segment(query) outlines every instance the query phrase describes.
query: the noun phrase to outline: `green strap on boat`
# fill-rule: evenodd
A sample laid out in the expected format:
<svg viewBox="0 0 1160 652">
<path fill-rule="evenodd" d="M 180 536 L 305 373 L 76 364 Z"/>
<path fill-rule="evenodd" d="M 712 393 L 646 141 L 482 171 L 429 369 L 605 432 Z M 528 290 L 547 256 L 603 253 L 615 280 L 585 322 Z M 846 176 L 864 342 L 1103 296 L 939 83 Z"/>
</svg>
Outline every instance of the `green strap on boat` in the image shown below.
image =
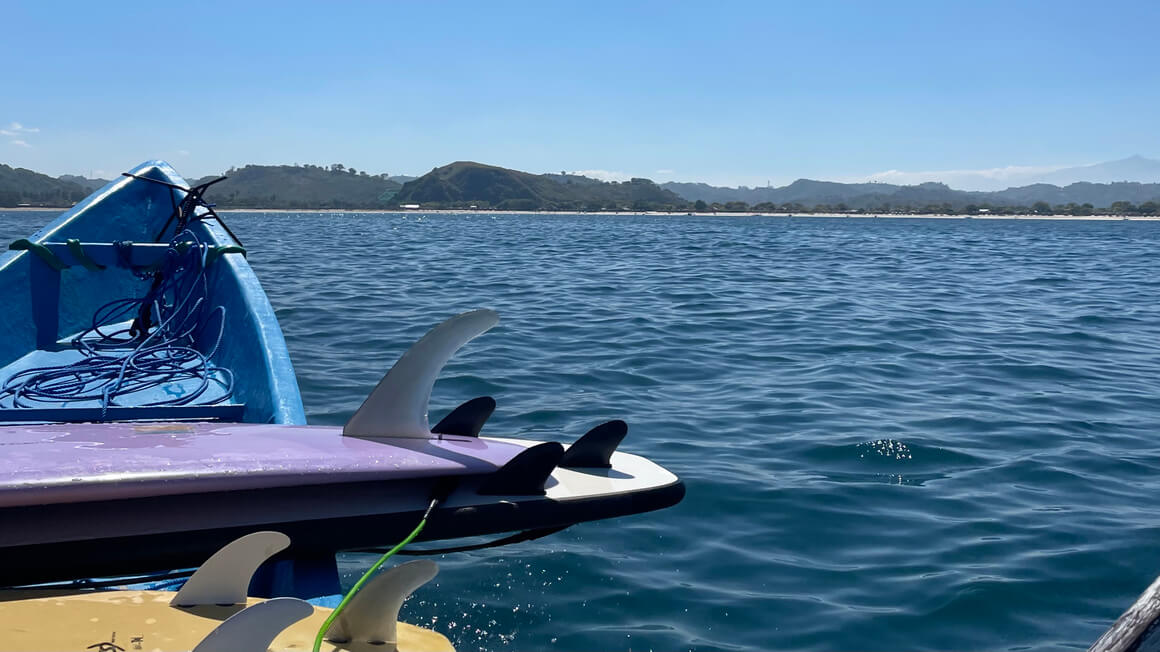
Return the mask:
<svg viewBox="0 0 1160 652">
<path fill-rule="evenodd" d="M 78 239 L 67 239 L 66 242 L 68 250 L 84 268 L 90 271 L 104 270 L 106 266 L 98 264 L 87 255 Z"/>
<path fill-rule="evenodd" d="M 43 261 L 52 268 L 57 271 L 62 271 L 68 267 L 54 253 L 42 244 L 32 242 L 27 239 L 19 239 L 9 244 L 9 250 L 24 251 L 30 251 L 36 255 Z"/>
<path fill-rule="evenodd" d="M 234 253 L 241 253 L 245 257 L 246 255 L 246 251 L 243 247 L 235 245 L 221 245 L 208 250 L 205 263 L 207 267 L 211 264 L 218 258 L 225 254 Z"/>
</svg>

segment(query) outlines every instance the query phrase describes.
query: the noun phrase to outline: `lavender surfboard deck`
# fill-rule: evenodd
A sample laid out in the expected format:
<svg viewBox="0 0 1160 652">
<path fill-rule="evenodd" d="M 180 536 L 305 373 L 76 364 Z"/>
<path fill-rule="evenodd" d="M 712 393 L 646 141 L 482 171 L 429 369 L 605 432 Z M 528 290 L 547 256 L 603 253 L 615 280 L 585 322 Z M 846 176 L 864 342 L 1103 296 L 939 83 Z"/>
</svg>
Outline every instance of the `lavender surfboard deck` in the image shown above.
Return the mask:
<svg viewBox="0 0 1160 652">
<path fill-rule="evenodd" d="M 525 448 L 517 444 L 477 438 L 448 437 L 428 439 L 363 439 L 343 436 L 338 427 L 171 422 L 161 423 L 63 424 L 6 427 L 0 430 L 0 507 L 71 503 L 219 491 L 480 474 L 493 472 Z"/>
</svg>

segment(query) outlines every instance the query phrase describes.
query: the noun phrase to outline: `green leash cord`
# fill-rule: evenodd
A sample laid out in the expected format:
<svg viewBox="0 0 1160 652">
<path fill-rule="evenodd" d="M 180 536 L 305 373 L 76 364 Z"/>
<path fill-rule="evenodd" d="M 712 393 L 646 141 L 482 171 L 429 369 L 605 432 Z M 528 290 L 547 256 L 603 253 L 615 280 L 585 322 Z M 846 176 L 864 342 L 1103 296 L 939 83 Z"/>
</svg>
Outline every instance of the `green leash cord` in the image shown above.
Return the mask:
<svg viewBox="0 0 1160 652">
<path fill-rule="evenodd" d="M 419 535 L 425 526 L 430 515 L 439 499 L 433 499 L 423 517 L 417 526 L 407 537 L 384 554 L 370 567 L 346 594 L 339 604 L 325 621 L 316 635 L 312 652 L 320 652 L 321 646 L 327 632 L 349 602 L 360 589 L 381 566 L 385 562 Z"/>
</svg>

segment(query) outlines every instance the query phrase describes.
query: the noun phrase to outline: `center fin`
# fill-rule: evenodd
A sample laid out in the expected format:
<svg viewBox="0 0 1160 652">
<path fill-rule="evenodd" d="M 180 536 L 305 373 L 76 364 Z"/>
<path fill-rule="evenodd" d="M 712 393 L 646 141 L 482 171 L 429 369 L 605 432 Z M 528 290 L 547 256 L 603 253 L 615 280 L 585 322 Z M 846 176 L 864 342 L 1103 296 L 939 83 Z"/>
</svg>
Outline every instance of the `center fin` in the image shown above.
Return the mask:
<svg viewBox="0 0 1160 652">
<path fill-rule="evenodd" d="M 470 340 L 485 332 L 498 323 L 499 317 L 495 311 L 483 309 L 457 315 L 436 326 L 410 348 L 393 366 L 343 428 L 343 436 L 431 438 L 431 432 L 428 421 L 428 404 L 433 386 L 442 368 L 455 352 Z"/>
</svg>

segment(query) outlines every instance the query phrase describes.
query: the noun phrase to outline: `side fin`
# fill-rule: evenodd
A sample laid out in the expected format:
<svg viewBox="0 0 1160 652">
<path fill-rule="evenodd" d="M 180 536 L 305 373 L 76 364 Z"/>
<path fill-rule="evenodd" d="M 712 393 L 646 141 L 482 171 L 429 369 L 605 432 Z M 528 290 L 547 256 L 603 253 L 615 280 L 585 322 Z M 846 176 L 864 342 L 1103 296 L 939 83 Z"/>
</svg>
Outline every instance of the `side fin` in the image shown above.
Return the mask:
<svg viewBox="0 0 1160 652">
<path fill-rule="evenodd" d="M 484 480 L 477 492 L 482 495 L 544 495 L 546 481 L 558 464 L 564 453 L 564 447 L 559 442 L 545 442 L 525 449 Z"/>
<path fill-rule="evenodd" d="M 436 426 L 431 429 L 431 433 L 471 437 L 477 437 L 483 426 L 496 408 L 496 402 L 494 398 L 487 396 L 472 399 L 458 406 L 442 419 Z"/>
<path fill-rule="evenodd" d="M 245 603 L 252 575 L 263 562 L 288 546 L 291 540 L 285 534 L 271 531 L 262 531 L 243 536 L 221 548 L 199 567 L 170 602 L 172 606 L 186 607 L 200 605 Z"/>
<path fill-rule="evenodd" d="M 292 624 L 311 615 L 315 609 L 308 603 L 296 598 L 281 597 L 254 604 L 233 615 L 212 630 L 191 652 L 267 652 L 272 642 L 281 632 Z"/>
<path fill-rule="evenodd" d="M 565 468 L 611 468 L 610 459 L 612 454 L 627 434 L 628 428 L 627 424 L 621 420 L 614 420 L 598 425 L 590 430 L 567 449 L 559 465 Z"/>
<path fill-rule="evenodd" d="M 414 591 L 432 579 L 438 572 L 438 565 L 431 560 L 422 559 L 401 564 L 379 574 L 368 583 L 354 596 L 328 630 L 326 638 L 332 642 L 345 644 L 351 642 L 384 645 L 384 652 L 394 651 L 397 644 L 397 624 L 399 611 L 406 598 Z"/>
<path fill-rule="evenodd" d="M 393 366 L 343 428 L 343 435 L 363 437 L 400 437 L 429 438 L 431 434 L 427 417 L 428 403 L 433 386 L 443 366 L 459 348 L 498 323 L 500 317 L 493 310 L 482 309 L 461 314 L 451 318 L 438 325 L 412 346 Z"/>
</svg>

